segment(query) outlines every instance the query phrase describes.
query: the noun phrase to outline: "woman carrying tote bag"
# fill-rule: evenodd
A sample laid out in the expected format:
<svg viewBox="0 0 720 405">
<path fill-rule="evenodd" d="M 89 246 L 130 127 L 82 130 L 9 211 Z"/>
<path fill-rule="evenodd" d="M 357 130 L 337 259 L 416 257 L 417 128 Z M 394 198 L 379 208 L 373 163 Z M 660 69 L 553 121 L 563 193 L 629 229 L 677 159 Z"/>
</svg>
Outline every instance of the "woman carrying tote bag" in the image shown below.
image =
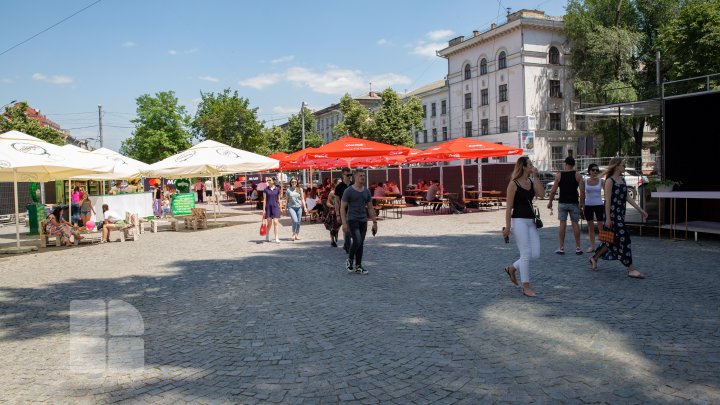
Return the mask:
<svg viewBox="0 0 720 405">
<path fill-rule="evenodd" d="M 612 242 L 604 241 L 589 260 L 593 271 L 598 271 L 597 262 L 599 258 L 609 252 L 609 259 L 618 259 L 627 267 L 627 277 L 641 279 L 645 276 L 633 266 L 631 248 L 630 234 L 625 224 L 626 205 L 627 201 L 641 213 L 643 220 L 647 219 L 648 215 L 633 199 L 627 199 L 627 186 L 622 175 L 625 169 L 624 159 L 620 157 L 613 157 L 610 162 L 604 174 L 605 178 L 604 186 L 605 200 L 605 219 L 604 228 L 613 230 L 614 238 Z"/>
</svg>

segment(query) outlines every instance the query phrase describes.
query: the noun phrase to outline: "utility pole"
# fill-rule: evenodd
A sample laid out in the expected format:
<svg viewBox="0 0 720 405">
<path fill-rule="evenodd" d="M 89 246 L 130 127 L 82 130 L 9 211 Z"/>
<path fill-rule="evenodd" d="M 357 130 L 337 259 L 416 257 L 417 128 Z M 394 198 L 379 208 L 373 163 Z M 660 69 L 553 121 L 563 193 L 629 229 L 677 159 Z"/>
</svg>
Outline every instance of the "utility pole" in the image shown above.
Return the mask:
<svg viewBox="0 0 720 405">
<path fill-rule="evenodd" d="M 99 128 L 99 139 L 101 149 L 104 145 L 103 144 L 103 138 L 102 119 L 102 107 L 99 103 L 98 108 Z"/>
<path fill-rule="evenodd" d="M 305 109 L 306 103 L 303 101 L 301 104 L 301 122 L 302 144 L 302 149 L 305 149 Z M 303 183 L 306 187 L 307 186 L 307 182 L 306 171 L 307 170 L 303 169 Z"/>
</svg>

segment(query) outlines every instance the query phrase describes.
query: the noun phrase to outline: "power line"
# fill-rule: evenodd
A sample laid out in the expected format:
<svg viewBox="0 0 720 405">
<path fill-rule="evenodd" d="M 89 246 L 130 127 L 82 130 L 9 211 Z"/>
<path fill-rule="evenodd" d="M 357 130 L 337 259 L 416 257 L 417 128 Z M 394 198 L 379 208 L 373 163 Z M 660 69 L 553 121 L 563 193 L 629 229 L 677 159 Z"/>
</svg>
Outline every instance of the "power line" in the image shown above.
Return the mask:
<svg viewBox="0 0 720 405">
<path fill-rule="evenodd" d="M 89 8 L 102 1 L 103 0 L 98 0 L 83 8 L 69 16 L 56 23 L 34 35 L 11 47 L 0 53 L 0 57 L 1 56 L 19 46 L 29 41 L 46 32 L 69 19 L 78 14 Z"/>
</svg>

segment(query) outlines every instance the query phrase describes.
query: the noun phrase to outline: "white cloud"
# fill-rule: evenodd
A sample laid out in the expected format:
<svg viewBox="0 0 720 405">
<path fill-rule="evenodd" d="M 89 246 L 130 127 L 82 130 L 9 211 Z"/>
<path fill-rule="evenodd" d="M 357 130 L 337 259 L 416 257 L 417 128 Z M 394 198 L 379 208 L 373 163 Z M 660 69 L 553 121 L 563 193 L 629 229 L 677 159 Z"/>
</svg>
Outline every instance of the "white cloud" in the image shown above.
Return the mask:
<svg viewBox="0 0 720 405">
<path fill-rule="evenodd" d="M 294 60 L 294 55 L 289 55 L 274 59 L 270 62 L 273 64 L 276 64 L 288 62 Z"/>
<path fill-rule="evenodd" d="M 422 41 L 416 45 L 410 53 L 413 54 L 422 56 L 430 58 L 437 58 L 436 51 L 447 47 L 447 43 L 426 43 Z"/>
<path fill-rule="evenodd" d="M 238 84 L 242 86 L 254 88 L 260 90 L 268 86 L 276 84 L 281 78 L 281 74 L 262 74 L 260 75 L 243 80 L 239 81 Z"/>
<path fill-rule="evenodd" d="M 437 31 L 433 31 L 426 33 L 427 37 L 434 41 L 444 39 L 454 34 L 455 33 L 451 30 L 435 30 Z"/>
<path fill-rule="evenodd" d="M 74 79 L 68 76 L 59 75 L 47 76 L 43 74 L 39 73 L 32 74 L 32 79 L 37 81 L 41 81 L 53 84 L 61 85 L 73 83 Z"/>
<path fill-rule="evenodd" d="M 183 50 L 176 50 L 172 49 L 168 51 L 169 54 L 173 56 L 179 55 L 183 55 L 195 53 L 199 51 L 199 49 L 197 48 L 191 48 L 193 49 Z"/>
<path fill-rule="evenodd" d="M 131 41 L 127 41 L 123 43 L 122 42 L 121 47 L 129 48 L 134 47 L 137 45 L 137 44 Z"/>
<path fill-rule="evenodd" d="M 382 46 L 388 44 L 388 41 L 386 39 L 382 38 L 377 41 L 377 45 Z"/>
<path fill-rule="evenodd" d="M 297 114 L 301 111 L 299 106 L 286 107 L 282 106 L 275 106 L 272 111 L 275 113 L 280 114 Z"/>
<path fill-rule="evenodd" d="M 210 76 L 199 76 L 198 79 L 215 83 L 218 83 L 220 80 L 217 78 Z"/>
<path fill-rule="evenodd" d="M 0 78 L 0 83 L 7 84 L 11 84 L 15 82 L 11 79 L 5 78 Z"/>
<path fill-rule="evenodd" d="M 400 84 L 410 84 L 412 80 L 408 77 L 392 73 L 388 73 L 371 76 L 366 76 L 360 70 L 346 69 L 335 66 L 328 66 L 325 70 L 317 72 L 303 67 L 290 67 L 283 73 L 265 74 L 239 81 L 238 85 L 260 89 L 276 84 L 282 80 L 289 82 L 297 86 L 306 87 L 317 93 L 335 95 L 343 95 L 347 93 L 354 93 L 368 89 L 369 83 L 373 82 L 373 88 L 380 89 Z M 295 112 L 297 107 L 293 107 Z"/>
</svg>

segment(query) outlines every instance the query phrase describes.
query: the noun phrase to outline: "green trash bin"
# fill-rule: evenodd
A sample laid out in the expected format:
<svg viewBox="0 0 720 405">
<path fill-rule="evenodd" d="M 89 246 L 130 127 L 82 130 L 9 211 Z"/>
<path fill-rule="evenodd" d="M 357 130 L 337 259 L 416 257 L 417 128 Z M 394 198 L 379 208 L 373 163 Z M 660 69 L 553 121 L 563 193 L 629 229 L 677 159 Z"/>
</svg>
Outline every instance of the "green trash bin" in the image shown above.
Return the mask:
<svg viewBox="0 0 720 405">
<path fill-rule="evenodd" d="M 29 235 L 39 235 L 40 223 L 41 221 L 45 220 L 45 206 L 42 204 L 31 204 L 33 203 L 27 205 L 28 217 L 28 221 L 30 230 Z"/>
</svg>

